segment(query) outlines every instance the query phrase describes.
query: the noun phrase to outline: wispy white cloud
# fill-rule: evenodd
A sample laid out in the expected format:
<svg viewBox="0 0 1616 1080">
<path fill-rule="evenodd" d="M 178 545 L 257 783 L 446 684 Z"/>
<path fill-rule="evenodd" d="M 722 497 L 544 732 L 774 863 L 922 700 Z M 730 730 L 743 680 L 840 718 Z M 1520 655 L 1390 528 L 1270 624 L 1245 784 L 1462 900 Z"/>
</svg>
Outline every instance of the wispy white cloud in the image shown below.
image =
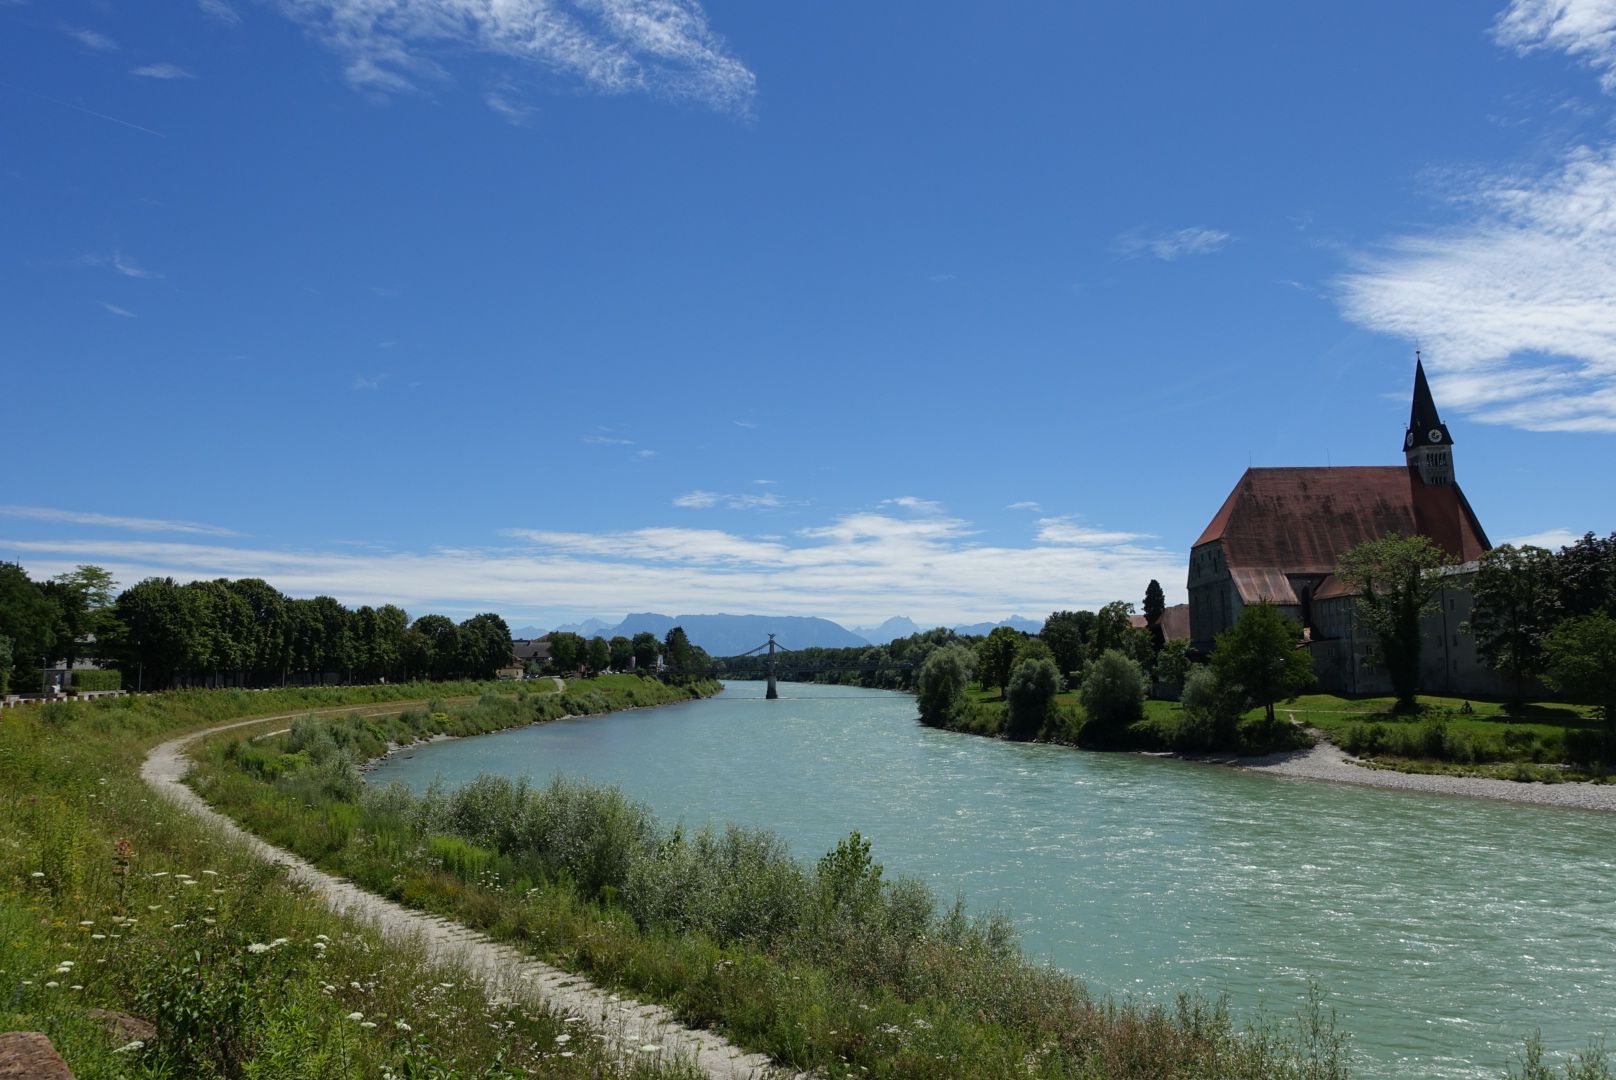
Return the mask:
<svg viewBox="0 0 1616 1080">
<path fill-rule="evenodd" d="M 1360 325 L 1422 343 L 1439 400 L 1479 419 L 1534 430 L 1616 432 L 1616 250 L 1616 146 L 1600 148 L 1578 147 L 1548 172 L 1487 175 L 1475 178 L 1452 197 L 1468 219 L 1452 227 L 1390 238 L 1378 253 L 1359 256 L 1355 268 L 1337 281 L 1342 312 Z"/>
<path fill-rule="evenodd" d="M 508 91 L 492 90 L 484 93 L 484 102 L 490 109 L 514 126 L 525 126 L 530 123 L 537 110 L 515 99 Z"/>
<path fill-rule="evenodd" d="M 636 456 L 642 459 L 649 459 L 657 456 L 658 451 L 651 449 L 640 449 L 635 452 Z"/>
<path fill-rule="evenodd" d="M 241 15 L 225 0 L 198 0 L 198 6 L 202 12 L 212 18 L 224 23 L 237 24 L 241 22 Z"/>
<path fill-rule="evenodd" d="M 176 64 L 164 62 L 135 67 L 131 70 L 131 74 L 143 77 L 164 80 L 189 79 L 195 77 L 193 74 Z"/>
<path fill-rule="evenodd" d="M 1052 544 L 1082 546 L 1107 546 L 1134 543 L 1138 541 L 1152 538 L 1150 534 L 1115 530 L 1105 530 L 1079 524 L 1068 517 L 1050 517 L 1039 520 L 1038 540 Z"/>
<path fill-rule="evenodd" d="M 1575 543 L 1582 535 L 1565 528 L 1552 528 L 1541 532 L 1508 538 L 1503 543 L 1518 547 L 1530 545 L 1555 550 Z"/>
<path fill-rule="evenodd" d="M 506 529 L 498 547 L 403 551 L 334 545 L 326 551 L 204 542 L 166 542 L 125 538 L 50 540 L 0 538 L 0 552 L 45 577 L 88 561 L 104 566 L 123 582 L 169 574 L 181 580 L 257 576 L 294 595 L 330 594 L 350 604 L 397 602 L 412 610 L 496 610 L 540 617 L 539 602 L 551 611 L 646 610 L 705 612 L 745 610 L 821 616 L 866 625 L 900 613 L 930 625 L 972 620 L 990 612 L 1041 612 L 1098 605 L 1139 595 L 1145 582 L 1182 580 L 1183 554 L 1132 542 L 1052 543 L 1031 535 L 1024 546 L 982 546 L 971 522 L 940 516 L 912 517 L 859 512 L 784 536 L 749 536 L 721 530 L 659 527 L 600 533 Z"/>
<path fill-rule="evenodd" d="M 1545 48 L 1560 50 L 1599 72 L 1602 89 L 1616 93 L 1616 4 L 1609 0 L 1512 0 L 1508 8 L 1498 16 L 1493 28 L 1495 38 L 1500 44 L 1514 48 L 1522 54 Z"/>
<path fill-rule="evenodd" d="M 758 509 L 778 507 L 781 503 L 780 497 L 772 493 L 754 494 L 724 494 L 698 489 L 677 497 L 673 501 L 673 505 L 683 508 L 703 509 L 721 506 L 728 509 Z"/>
<path fill-rule="evenodd" d="M 387 374 L 378 374 L 374 375 L 356 374 L 352 384 L 352 389 L 356 391 L 378 391 L 389 377 Z"/>
<path fill-rule="evenodd" d="M 122 307 L 103 301 L 100 305 L 108 312 L 115 315 L 126 318 L 136 318 L 137 316 L 132 312 Z"/>
<path fill-rule="evenodd" d="M 756 91 L 756 78 L 746 66 L 729 54 L 723 39 L 709 27 L 705 12 L 692 0 L 322 0 L 281 0 L 280 8 L 347 59 L 346 78 L 357 88 L 385 94 L 409 90 L 421 79 L 436 80 L 447 76 L 439 57 L 470 50 L 530 63 L 578 80 L 595 91 L 609 94 L 640 93 L 693 101 L 727 113 L 749 113 Z"/>
<path fill-rule="evenodd" d="M 943 508 L 941 503 L 912 496 L 903 496 L 884 500 L 880 504 L 886 506 L 894 506 L 904 509 L 922 513 L 940 513 Z"/>
<path fill-rule="evenodd" d="M 108 268 L 126 277 L 144 280 L 162 279 L 164 274 L 142 267 L 136 260 L 117 252 L 108 255 L 94 254 L 81 256 L 78 263 L 88 266 Z"/>
<path fill-rule="evenodd" d="M 1006 508 L 1012 510 L 1027 510 L 1037 512 L 1041 512 L 1042 508 L 1041 504 L 1035 501 L 1019 501 L 1008 505 Z"/>
<path fill-rule="evenodd" d="M 214 525 L 184 521 L 156 519 L 67 510 L 58 508 L 11 505 L 0 506 L 0 517 L 48 522 L 113 528 L 139 532 L 173 532 L 224 537 L 240 535 L 233 530 Z"/>
<path fill-rule="evenodd" d="M 629 446 L 634 445 L 634 440 L 607 434 L 594 433 L 582 436 L 581 441 L 589 445 L 612 446 Z"/>
<path fill-rule="evenodd" d="M 80 43 L 83 47 L 96 51 L 116 51 L 119 47 L 118 43 L 108 35 L 89 29 L 70 27 L 63 27 L 63 31 Z"/>
<path fill-rule="evenodd" d="M 1186 257 L 1210 254 L 1224 247 L 1233 237 L 1227 232 L 1202 226 L 1195 226 L 1161 234 L 1151 235 L 1136 232 L 1125 234 L 1116 240 L 1116 250 L 1125 256 L 1135 258 L 1147 256 L 1170 262 Z"/>
</svg>

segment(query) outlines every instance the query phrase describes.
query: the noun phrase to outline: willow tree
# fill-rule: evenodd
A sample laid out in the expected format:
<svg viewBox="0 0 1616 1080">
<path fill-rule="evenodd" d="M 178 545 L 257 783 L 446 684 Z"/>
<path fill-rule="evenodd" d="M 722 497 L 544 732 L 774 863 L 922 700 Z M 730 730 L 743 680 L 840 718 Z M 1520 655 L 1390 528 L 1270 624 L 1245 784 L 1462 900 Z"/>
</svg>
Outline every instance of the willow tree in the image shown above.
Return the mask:
<svg viewBox="0 0 1616 1080">
<path fill-rule="evenodd" d="M 1356 612 L 1374 636 L 1377 657 L 1389 672 L 1398 711 L 1415 710 L 1422 642 L 1420 623 L 1423 615 L 1434 609 L 1433 599 L 1442 581 L 1430 571 L 1453 562 L 1450 556 L 1425 536 L 1402 537 L 1394 533 L 1358 545 L 1342 555 L 1336 572 L 1356 593 Z"/>
</svg>

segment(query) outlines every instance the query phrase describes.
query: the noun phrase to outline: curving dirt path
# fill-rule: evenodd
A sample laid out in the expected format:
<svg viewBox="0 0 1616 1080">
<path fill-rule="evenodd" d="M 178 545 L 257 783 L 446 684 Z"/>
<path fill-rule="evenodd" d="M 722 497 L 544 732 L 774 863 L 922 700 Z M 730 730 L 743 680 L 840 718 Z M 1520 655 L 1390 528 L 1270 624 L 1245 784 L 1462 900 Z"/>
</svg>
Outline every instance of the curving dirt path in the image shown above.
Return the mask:
<svg viewBox="0 0 1616 1080">
<path fill-rule="evenodd" d="M 714 1080 L 756 1080 L 789 1077 L 806 1080 L 806 1074 L 792 1074 L 777 1067 L 764 1055 L 745 1052 L 714 1033 L 684 1027 L 666 1008 L 620 998 L 577 976 L 546 965 L 510 947 L 449 920 L 405 908 L 322 871 L 296 855 L 262 841 L 208 805 L 182 781 L 192 764 L 184 752 L 193 743 L 217 732 L 309 716 L 309 709 L 291 713 L 238 721 L 183 735 L 152 748 L 140 771 L 146 783 L 185 810 L 211 823 L 266 861 L 285 868 L 291 880 L 307 886 L 335 911 L 367 921 L 391 939 L 420 942 L 431 961 L 459 964 L 484 983 L 489 995 L 528 999 L 544 1007 L 583 1018 L 597 1028 L 615 1052 L 628 1059 L 656 1046 L 660 1058 L 691 1062 Z M 324 713 L 395 712 L 417 703 L 405 702 L 381 706 L 317 710 Z"/>
</svg>

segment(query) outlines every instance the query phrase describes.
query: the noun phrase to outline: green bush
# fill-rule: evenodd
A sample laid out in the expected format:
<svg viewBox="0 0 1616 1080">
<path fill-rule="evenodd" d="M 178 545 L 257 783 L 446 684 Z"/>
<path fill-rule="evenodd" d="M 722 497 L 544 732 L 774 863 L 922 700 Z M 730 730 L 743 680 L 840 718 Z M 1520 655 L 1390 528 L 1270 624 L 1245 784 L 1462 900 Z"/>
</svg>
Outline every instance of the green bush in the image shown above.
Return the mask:
<svg viewBox="0 0 1616 1080">
<path fill-rule="evenodd" d="M 1088 719 L 1080 734 L 1080 742 L 1086 745 L 1111 746 L 1121 741 L 1129 725 L 1143 718 L 1146 693 L 1144 676 L 1138 664 L 1120 651 L 1108 649 L 1091 665 L 1078 694 Z"/>
<path fill-rule="evenodd" d="M 121 672 L 115 669 L 84 669 L 71 672 L 71 689 L 81 692 L 89 692 L 119 690 L 122 685 Z"/>
</svg>

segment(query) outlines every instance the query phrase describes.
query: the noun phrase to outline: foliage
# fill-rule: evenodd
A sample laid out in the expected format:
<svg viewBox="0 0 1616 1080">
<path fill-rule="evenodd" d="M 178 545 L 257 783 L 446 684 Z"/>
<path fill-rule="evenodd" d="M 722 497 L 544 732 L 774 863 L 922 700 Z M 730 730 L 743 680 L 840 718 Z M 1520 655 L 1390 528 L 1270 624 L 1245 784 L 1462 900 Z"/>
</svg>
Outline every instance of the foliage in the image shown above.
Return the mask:
<svg viewBox="0 0 1616 1080">
<path fill-rule="evenodd" d="M 1297 647 L 1300 627 L 1270 604 L 1255 604 L 1245 607 L 1235 624 L 1216 637 L 1211 664 L 1222 692 L 1242 697 L 1253 705 L 1262 706 L 1270 724 L 1275 720 L 1274 702 L 1293 698 L 1316 680 L 1312 660 L 1306 650 Z"/>
<path fill-rule="evenodd" d="M 655 635 L 647 631 L 642 631 L 635 634 L 631 641 L 634 663 L 636 668 L 640 670 L 649 670 L 655 666 L 656 659 L 660 651 L 660 644 Z"/>
<path fill-rule="evenodd" d="M 10 668 L 13 683 L 19 688 L 37 683 L 42 658 L 56 648 L 59 639 L 64 633 L 61 609 L 42 588 L 31 580 L 19 564 L 0 561 L 0 636 L 10 640 L 11 647 Z"/>
<path fill-rule="evenodd" d="M 997 688 L 1003 697 L 1009 681 L 1011 669 L 1014 665 L 1017 651 L 1025 636 L 1011 627 L 1000 626 L 995 628 L 977 645 L 977 675 L 983 686 Z"/>
<path fill-rule="evenodd" d="M 1130 621 L 1135 609 L 1130 602 L 1114 601 L 1103 606 L 1095 615 L 1093 625 L 1086 641 L 1086 655 L 1097 657 L 1107 650 L 1119 650 L 1137 660 L 1136 650 L 1128 639 L 1133 628 Z"/>
<path fill-rule="evenodd" d="M 1616 531 L 1604 539 L 1589 532 L 1573 544 L 1562 547 L 1556 558 L 1555 572 L 1558 609 L 1565 618 L 1589 615 L 1602 611 L 1616 618 Z"/>
<path fill-rule="evenodd" d="M 1008 721 L 1005 727 L 1006 734 L 1013 739 L 1029 739 L 1037 736 L 1047 722 L 1051 705 L 1060 688 L 1061 678 L 1053 660 L 1047 657 L 1031 656 L 1019 661 L 1011 673 L 1008 689 Z"/>
<path fill-rule="evenodd" d="M 943 726 L 947 724 L 966 688 L 973 679 L 977 661 L 976 653 L 965 645 L 956 643 L 931 652 L 921 666 L 917 679 L 917 696 L 921 721 L 934 726 Z"/>
<path fill-rule="evenodd" d="M 1150 579 L 1146 589 L 1143 603 L 1142 612 L 1148 622 L 1153 625 L 1160 619 L 1165 609 L 1165 597 L 1160 583 L 1155 579 Z"/>
<path fill-rule="evenodd" d="M 1527 680 L 1542 672 L 1544 660 L 1542 643 L 1556 616 L 1555 556 L 1539 547 L 1503 545 L 1483 554 L 1471 584 L 1475 607 L 1464 631 L 1474 635 L 1479 657 L 1509 680 L 1517 700 L 1523 699 Z"/>
<path fill-rule="evenodd" d="M 71 688 L 76 691 L 87 692 L 118 690 L 122 685 L 122 674 L 114 669 L 82 669 L 71 672 Z"/>
<path fill-rule="evenodd" d="M 607 642 L 608 654 L 608 663 L 611 668 L 619 672 L 628 671 L 632 665 L 634 654 L 633 646 L 630 639 L 622 635 L 616 635 Z"/>
<path fill-rule="evenodd" d="M 1088 745 L 1107 746 L 1116 745 L 1123 740 L 1126 727 L 1143 718 L 1146 693 L 1144 676 L 1137 662 L 1116 649 L 1108 649 L 1091 664 L 1079 691 L 1079 697 L 1087 718 L 1080 734 L 1081 741 Z"/>
<path fill-rule="evenodd" d="M 187 692 L 57 705 L 0 716 L 0 1030 L 36 1030 L 48 1035 L 80 1080 L 189 1080 L 194 1077 L 273 1077 L 291 1080 L 361 1076 L 507 1078 L 529 1074 L 562 1078 L 695 1076 L 688 1068 L 658 1061 L 618 1062 L 583 1025 L 523 1003 L 493 1000 L 466 969 L 427 962 L 420 947 L 387 941 L 361 922 L 345 919 L 241 846 L 152 796 L 135 768 L 148 745 L 166 733 L 239 714 L 421 694 L 422 688 L 371 687 L 341 690 Z M 137 1042 L 110 1035 L 88 1008 L 118 1009 L 156 1023 L 157 1036 Z M 574 1057 L 562 1059 L 556 1052 L 561 1036 L 573 1041 Z"/>
<path fill-rule="evenodd" d="M 1063 675 L 1074 674 L 1080 670 L 1083 662 L 1086 631 L 1093 623 L 1094 615 L 1090 612 L 1057 611 L 1048 616 L 1038 637 L 1050 647 L 1055 663 Z"/>
<path fill-rule="evenodd" d="M 1167 697 L 1177 699 L 1182 692 L 1191 667 L 1188 640 L 1174 639 L 1164 642 L 1156 657 L 1155 680 L 1163 689 Z"/>
<path fill-rule="evenodd" d="M 1601 611 L 1593 614 L 1569 619 L 1558 624 L 1545 639 L 1546 677 L 1551 686 L 1574 699 L 1602 707 L 1607 731 L 1616 732 L 1616 619 Z"/>
<path fill-rule="evenodd" d="M 1356 610 L 1374 636 L 1377 658 L 1386 666 L 1400 709 L 1414 709 L 1422 643 L 1419 620 L 1428 611 L 1441 579 L 1429 572 L 1453 560 L 1425 536 L 1402 537 L 1394 533 L 1359 545 L 1342 554 L 1337 574 L 1357 592 Z"/>
</svg>

